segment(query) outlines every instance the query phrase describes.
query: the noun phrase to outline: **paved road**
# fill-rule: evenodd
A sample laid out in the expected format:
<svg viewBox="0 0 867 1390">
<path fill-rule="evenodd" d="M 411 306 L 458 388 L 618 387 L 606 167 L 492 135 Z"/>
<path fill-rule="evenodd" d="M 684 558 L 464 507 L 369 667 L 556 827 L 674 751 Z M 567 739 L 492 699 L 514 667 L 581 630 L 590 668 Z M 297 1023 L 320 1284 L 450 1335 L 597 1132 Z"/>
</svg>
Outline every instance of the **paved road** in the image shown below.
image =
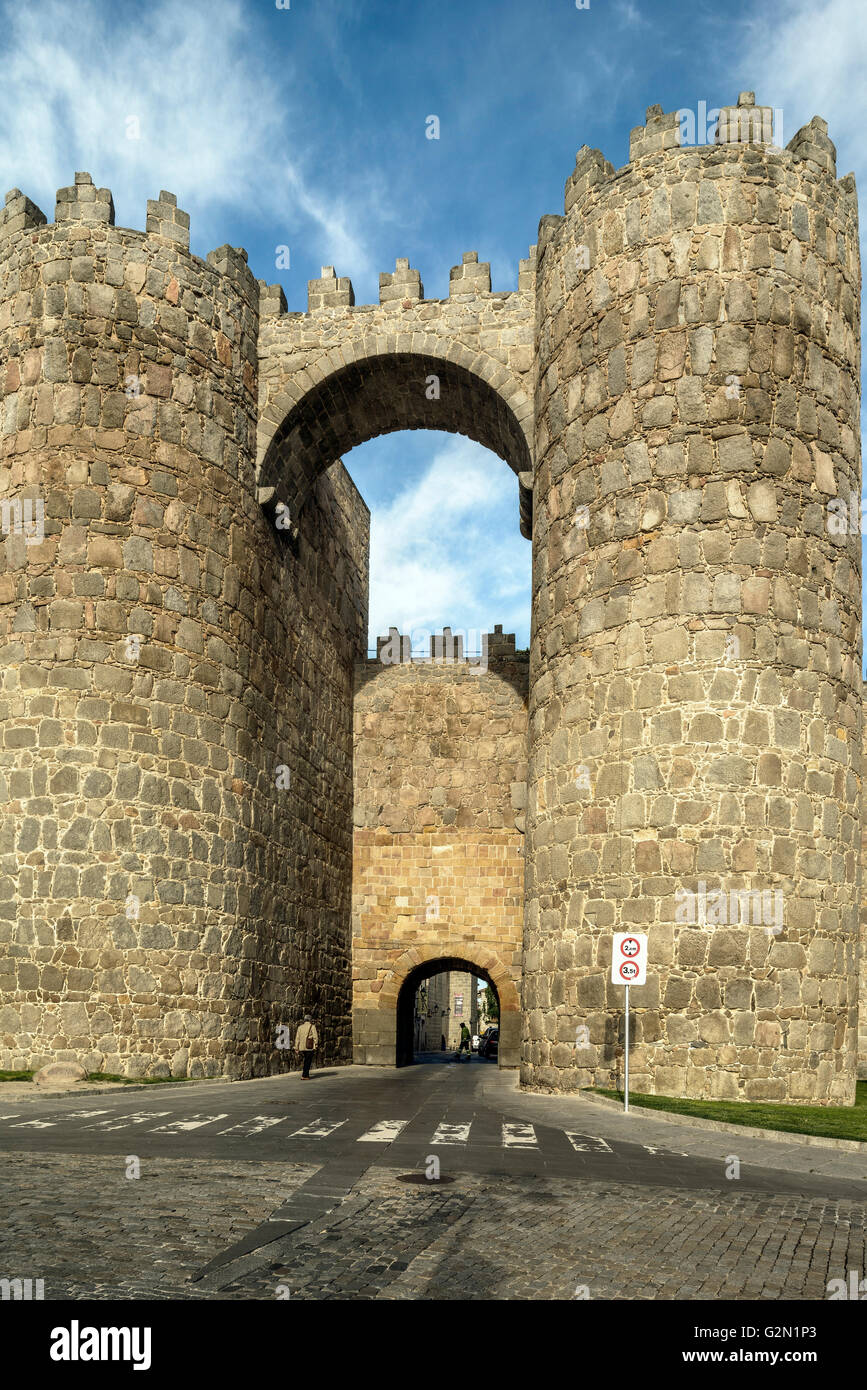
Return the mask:
<svg viewBox="0 0 867 1390">
<path fill-rule="evenodd" d="M 0 1102 L 0 1203 L 11 1214 L 0 1240 L 0 1277 L 45 1277 L 48 1298 L 204 1297 L 273 1298 L 281 1278 L 294 1297 L 572 1298 L 581 1286 L 604 1298 L 824 1297 L 827 1280 L 865 1267 L 867 1176 L 862 1156 L 693 1130 L 663 1121 L 601 1109 L 582 1099 L 519 1094 L 515 1076 L 476 1060 L 403 1069 L 343 1068 L 242 1083 L 215 1083 L 104 1095 Z M 449 1246 L 450 1233 L 459 1228 L 461 1255 Z M 105 1228 L 126 1233 L 121 1244 L 105 1236 Z"/>
</svg>

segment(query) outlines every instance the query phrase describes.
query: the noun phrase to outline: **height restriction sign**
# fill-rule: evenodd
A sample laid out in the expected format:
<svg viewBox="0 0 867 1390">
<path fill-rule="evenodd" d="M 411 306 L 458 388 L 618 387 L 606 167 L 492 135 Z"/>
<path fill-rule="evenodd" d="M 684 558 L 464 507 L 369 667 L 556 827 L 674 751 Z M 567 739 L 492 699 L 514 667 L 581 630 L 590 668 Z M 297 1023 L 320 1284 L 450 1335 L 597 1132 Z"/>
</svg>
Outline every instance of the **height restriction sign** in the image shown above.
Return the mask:
<svg viewBox="0 0 867 1390">
<path fill-rule="evenodd" d="M 612 957 L 612 982 L 627 985 L 643 985 L 646 981 L 647 959 L 647 934 L 621 933 L 614 933 Z"/>
<path fill-rule="evenodd" d="M 612 982 L 625 985 L 624 1110 L 629 1113 L 629 1045 L 630 1041 L 629 1004 L 629 985 L 643 985 L 646 981 L 648 935 L 642 934 L 620 932 L 614 934 L 612 956 Z"/>
</svg>

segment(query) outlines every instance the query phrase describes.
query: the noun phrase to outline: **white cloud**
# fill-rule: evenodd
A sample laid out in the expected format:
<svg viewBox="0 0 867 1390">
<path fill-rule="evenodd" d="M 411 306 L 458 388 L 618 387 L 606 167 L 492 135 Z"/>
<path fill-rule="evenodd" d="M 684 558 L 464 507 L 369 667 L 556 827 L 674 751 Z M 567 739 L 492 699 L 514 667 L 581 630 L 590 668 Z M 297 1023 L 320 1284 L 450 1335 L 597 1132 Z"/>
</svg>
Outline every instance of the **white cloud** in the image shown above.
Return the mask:
<svg viewBox="0 0 867 1390">
<path fill-rule="evenodd" d="M 4 4 L 0 12 L 4 25 L 3 89 L 0 98 L 0 160 L 8 186 L 19 185 L 53 221 L 55 188 L 73 183 L 74 170 L 88 169 L 97 183 L 113 190 L 118 224 L 144 229 L 145 200 L 169 188 L 192 217 L 192 237 L 200 245 L 228 239 L 226 212 L 250 216 L 259 208 L 282 231 L 278 243 L 296 231 L 299 211 L 325 233 L 326 245 L 361 269 L 370 262 L 359 227 L 366 211 L 345 196 L 333 201 L 317 186 L 293 148 L 293 130 L 305 159 L 314 159 L 308 114 L 292 108 L 293 70 L 283 51 L 273 59 L 274 26 L 289 22 L 289 11 L 258 11 L 235 0 L 159 0 L 151 5 L 101 6 L 90 0 L 49 0 L 38 5 Z"/>
<path fill-rule="evenodd" d="M 469 634 L 490 631 L 496 621 L 525 641 L 529 625 L 530 545 L 518 532 L 517 481 L 507 466 L 479 445 L 458 436 L 439 449 L 417 481 L 399 491 L 388 504 L 372 511 L 370 619 L 371 644 L 393 624 L 404 634 L 441 631 L 445 624 Z"/>
<path fill-rule="evenodd" d="M 840 176 L 860 163 L 867 108 L 867 86 L 862 78 L 867 62 L 867 25 L 864 21 L 864 0 L 788 0 L 768 10 L 751 7 L 747 20 L 740 25 L 736 49 L 737 71 L 740 86 L 754 88 L 759 102 L 783 109 L 783 143 L 787 143 L 815 114 L 828 120 L 830 136 L 838 147 Z"/>
<path fill-rule="evenodd" d="M 637 28 L 649 26 L 650 21 L 639 10 L 633 0 L 618 0 L 615 11 L 622 24 Z"/>
</svg>

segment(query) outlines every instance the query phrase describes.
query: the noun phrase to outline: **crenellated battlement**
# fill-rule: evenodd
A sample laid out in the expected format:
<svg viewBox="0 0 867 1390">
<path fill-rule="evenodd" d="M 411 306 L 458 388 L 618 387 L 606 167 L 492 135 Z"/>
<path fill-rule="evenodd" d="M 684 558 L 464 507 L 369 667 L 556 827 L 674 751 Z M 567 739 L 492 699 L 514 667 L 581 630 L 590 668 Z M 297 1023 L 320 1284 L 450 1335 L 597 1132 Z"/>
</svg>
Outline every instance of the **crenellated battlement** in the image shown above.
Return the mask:
<svg viewBox="0 0 867 1390">
<path fill-rule="evenodd" d="M 162 237 L 174 242 L 185 249 L 189 249 L 190 239 L 190 219 L 188 214 L 177 207 L 177 198 L 175 194 L 161 190 L 158 200 L 148 200 L 147 205 L 146 231 L 148 235 Z"/>
<path fill-rule="evenodd" d="M 428 650 L 423 656 L 413 652 L 413 639 L 411 634 L 402 634 L 397 627 L 390 627 L 388 634 L 377 637 L 376 657 L 368 658 L 367 667 L 406 665 L 420 666 L 460 664 L 483 669 L 492 661 L 506 662 L 523 658 L 528 660 L 528 653 L 517 651 L 515 634 L 504 633 L 501 624 L 497 624 L 492 632 L 466 632 L 446 626 L 441 632 L 428 634 Z"/>
<path fill-rule="evenodd" d="M 16 187 L 5 194 L 5 205 L 0 212 L 0 241 L 22 231 L 45 225 L 47 220 L 43 212 Z"/>
<path fill-rule="evenodd" d="M 58 189 L 55 210 L 55 224 L 74 223 L 101 224 L 111 226 L 115 226 L 115 212 L 113 199 L 110 190 L 106 188 L 96 188 L 89 173 L 76 171 L 74 185 Z"/>
<path fill-rule="evenodd" d="M 740 92 L 736 103 L 709 111 L 702 101 L 696 113 L 686 108 L 666 113 L 658 103 L 647 108 L 644 124 L 634 127 L 629 134 L 629 162 L 616 169 L 599 150 L 582 146 L 576 157 L 576 166 L 565 185 L 564 210 L 568 215 L 595 187 L 625 177 L 650 161 L 662 162 L 693 153 L 701 162 L 714 164 L 727 155 L 736 155 L 747 148 L 796 171 L 805 164 L 804 175 L 812 178 L 818 170 L 836 180 L 836 148 L 828 136 L 827 122 L 815 115 L 784 147 L 774 143 L 783 114 L 771 107 L 758 104 L 753 91 Z M 855 184 L 851 173 L 836 182 L 846 195 Z"/>
<path fill-rule="evenodd" d="M 100 247 L 107 238 L 131 247 L 137 243 L 176 251 L 200 267 L 206 266 L 226 277 L 251 305 L 258 307 L 258 283 L 249 270 L 246 250 L 223 245 L 209 253 L 204 261 L 190 252 L 190 216 L 178 207 L 175 193 L 161 190 L 158 199 L 147 199 L 144 231 L 116 226 L 114 200 L 110 189 L 96 186 L 89 172 L 75 172 L 74 184 L 57 189 L 54 222 L 49 222 L 43 211 L 16 187 L 8 192 L 0 216 L 0 257 L 11 255 L 15 236 L 26 231 L 37 231 L 40 239 L 65 237 L 78 242 L 82 233 L 92 235 Z M 79 245 L 77 255 L 83 254 Z"/>
<path fill-rule="evenodd" d="M 425 300 L 424 288 L 419 270 L 411 267 L 407 258 L 396 258 L 394 271 L 380 273 L 378 306 L 371 304 L 357 304 L 351 279 L 337 275 L 334 266 L 322 266 L 321 276 L 308 281 L 307 314 L 353 309 L 362 312 L 384 306 L 404 311 L 424 303 L 433 304 L 449 302 L 445 300 Z M 535 263 L 536 245 L 530 247 L 528 258 L 520 260 L 517 291 L 492 291 L 490 262 L 480 262 L 476 251 L 464 252 L 461 264 L 450 268 L 448 300 L 459 303 L 490 297 L 501 299 L 514 295 L 532 295 L 535 288 Z M 282 304 L 275 285 L 265 312 L 271 319 L 289 311 L 284 298 Z"/>
<path fill-rule="evenodd" d="M 379 277 L 379 304 L 400 301 L 404 307 L 410 307 L 412 303 L 420 302 L 424 297 L 424 290 L 418 270 L 410 268 L 408 258 L 397 258 L 394 273 L 382 273 Z"/>
</svg>

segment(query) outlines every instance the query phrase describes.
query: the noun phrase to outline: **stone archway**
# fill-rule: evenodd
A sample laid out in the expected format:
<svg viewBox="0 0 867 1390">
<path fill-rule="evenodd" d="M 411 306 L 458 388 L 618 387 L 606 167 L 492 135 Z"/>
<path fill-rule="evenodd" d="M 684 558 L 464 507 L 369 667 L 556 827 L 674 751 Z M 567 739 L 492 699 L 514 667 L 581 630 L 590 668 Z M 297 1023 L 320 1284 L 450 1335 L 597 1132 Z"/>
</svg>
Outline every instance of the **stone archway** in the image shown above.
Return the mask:
<svg viewBox="0 0 867 1390">
<path fill-rule="evenodd" d="M 446 664 L 371 662 L 359 653 L 354 675 L 352 937 L 354 1058 L 367 1064 L 394 1065 L 398 984 L 392 997 L 395 964 L 409 948 L 418 949 L 419 927 L 434 956 L 470 960 L 482 975 L 493 969 L 506 1025 L 504 1065 L 516 1065 L 523 892 L 523 813 L 526 766 L 528 658 L 497 626 L 485 637 L 486 669 L 470 669 L 467 660 Z M 522 534 L 531 536 L 534 435 L 534 269 L 522 266 L 518 292 L 492 294 L 483 271 L 454 275 L 448 301 L 425 301 L 408 290 L 375 306 L 356 306 L 349 284 L 329 277 L 311 284 L 308 314 L 286 314 L 279 294 L 265 297 L 259 337 L 259 411 L 257 429 L 257 500 L 282 533 L 287 531 L 302 562 L 328 571 L 331 556 L 306 546 L 317 510 L 332 516 L 338 533 L 346 517 L 338 459 L 354 447 L 385 433 L 422 429 L 468 436 L 504 460 L 517 477 Z M 401 787 L 394 799 L 393 772 L 399 758 Z M 515 1056 L 510 1062 L 510 1021 L 514 1022 Z M 439 927 L 431 927 L 433 900 Z"/>
<path fill-rule="evenodd" d="M 302 372 L 285 372 L 276 347 L 267 359 L 257 440 L 259 500 L 270 508 L 282 503 L 295 523 L 319 475 L 354 447 L 380 435 L 407 429 L 422 429 L 466 435 L 504 459 L 520 479 L 521 532 L 530 536 L 532 509 L 533 405 L 528 382 L 492 355 L 435 333 L 417 332 L 384 336 L 361 335 L 335 351 L 311 353 Z"/>
<path fill-rule="evenodd" d="M 507 1068 L 519 1066 L 520 1056 L 520 1006 L 518 988 L 512 974 L 500 958 L 489 950 L 474 950 L 472 942 L 462 941 L 446 947 L 441 942 L 416 946 L 402 953 L 393 963 L 375 996 L 377 1002 L 373 1007 L 356 1009 L 353 1023 L 355 1060 L 382 1065 L 400 1065 L 411 1059 L 411 1026 L 408 1058 L 406 1038 L 406 1007 L 408 999 L 410 1009 L 416 986 L 425 979 L 446 970 L 467 972 L 485 979 L 496 988 L 500 1007 L 500 1032 L 499 1065 Z"/>
</svg>

